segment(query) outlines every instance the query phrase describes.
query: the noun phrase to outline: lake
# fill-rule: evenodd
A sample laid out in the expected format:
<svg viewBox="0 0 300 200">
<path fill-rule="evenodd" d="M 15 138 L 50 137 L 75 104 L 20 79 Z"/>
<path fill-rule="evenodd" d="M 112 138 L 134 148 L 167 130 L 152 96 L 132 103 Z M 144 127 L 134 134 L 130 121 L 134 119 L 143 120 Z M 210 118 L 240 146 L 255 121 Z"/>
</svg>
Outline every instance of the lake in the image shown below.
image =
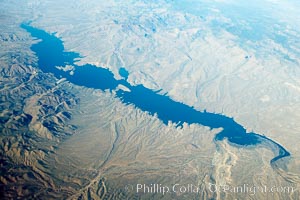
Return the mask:
<svg viewBox="0 0 300 200">
<path fill-rule="evenodd" d="M 119 72 L 123 79 L 117 80 L 112 72 L 106 69 L 89 64 L 79 66 L 75 64 L 75 59 L 80 59 L 80 54 L 73 52 L 65 52 L 63 42 L 53 34 L 50 34 L 42 30 L 33 27 L 28 24 L 22 24 L 21 27 L 27 31 L 35 38 L 39 40 L 37 43 L 33 44 L 31 48 L 36 54 L 38 58 L 38 66 L 44 73 L 51 73 L 58 78 L 65 78 L 70 82 L 77 85 L 102 90 L 116 91 L 116 98 L 118 98 L 126 105 L 130 104 L 143 111 L 147 112 L 152 116 L 156 115 L 166 126 L 170 121 L 178 127 L 182 127 L 184 123 L 191 124 L 195 123 L 212 128 L 222 128 L 223 130 L 215 136 L 215 140 L 222 140 L 227 138 L 230 143 L 242 146 L 254 146 L 262 143 L 272 149 L 276 155 L 270 162 L 273 163 L 281 158 L 291 155 L 284 147 L 272 140 L 264 136 L 252 132 L 247 133 L 245 128 L 241 125 L 234 121 L 234 119 L 221 114 L 212 113 L 204 111 L 197 110 L 192 107 L 173 100 L 168 96 L 160 94 L 159 91 L 154 91 L 141 85 L 132 85 L 126 81 L 129 75 L 125 68 L 121 67 Z M 120 83 L 130 89 L 131 91 L 115 90 Z M 69 70 L 62 70 L 57 67 L 71 66 L 75 69 Z"/>
</svg>

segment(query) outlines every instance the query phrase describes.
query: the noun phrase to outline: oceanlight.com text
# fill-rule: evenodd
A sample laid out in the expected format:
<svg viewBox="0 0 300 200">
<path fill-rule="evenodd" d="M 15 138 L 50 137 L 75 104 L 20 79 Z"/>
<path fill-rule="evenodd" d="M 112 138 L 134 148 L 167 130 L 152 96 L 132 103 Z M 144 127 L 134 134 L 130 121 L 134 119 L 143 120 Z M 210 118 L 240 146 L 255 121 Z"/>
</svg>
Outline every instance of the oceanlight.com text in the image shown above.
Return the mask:
<svg viewBox="0 0 300 200">
<path fill-rule="evenodd" d="M 184 193 L 202 193 L 204 189 L 210 191 L 212 193 L 243 193 L 253 195 L 260 193 L 294 193 L 297 189 L 291 186 L 277 186 L 273 185 L 271 186 L 263 185 L 257 186 L 248 184 L 244 184 L 236 186 L 228 185 L 220 185 L 209 183 L 202 187 L 194 184 L 182 184 L 176 183 L 169 185 L 157 183 L 149 184 L 139 184 L 133 185 L 128 185 L 124 188 L 129 192 L 132 192 L 140 194 L 160 194 L 165 195 L 171 193 L 183 194 Z"/>
</svg>

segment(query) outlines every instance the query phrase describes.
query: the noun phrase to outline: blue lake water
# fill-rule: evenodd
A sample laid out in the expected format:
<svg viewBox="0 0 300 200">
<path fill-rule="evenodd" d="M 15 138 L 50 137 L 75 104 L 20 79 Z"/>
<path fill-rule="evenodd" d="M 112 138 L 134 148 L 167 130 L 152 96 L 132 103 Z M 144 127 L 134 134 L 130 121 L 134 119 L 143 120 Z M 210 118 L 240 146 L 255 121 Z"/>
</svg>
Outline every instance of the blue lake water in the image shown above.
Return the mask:
<svg viewBox="0 0 300 200">
<path fill-rule="evenodd" d="M 125 80 L 127 80 L 129 75 L 128 71 L 124 68 L 123 67 L 119 69 L 119 73 L 121 77 L 122 76 Z"/>
<path fill-rule="evenodd" d="M 108 90 L 113 91 L 120 84 L 124 85 L 130 89 L 130 92 L 120 90 L 116 90 L 116 97 L 120 99 L 126 105 L 131 104 L 140 109 L 147 112 L 151 115 L 157 114 L 158 118 L 166 125 L 170 121 L 179 127 L 182 127 L 183 123 L 191 124 L 195 123 L 212 128 L 224 128 L 221 132 L 216 135 L 215 140 L 223 140 L 225 137 L 230 142 L 237 145 L 244 146 L 263 144 L 267 145 L 275 152 L 276 156 L 271 160 L 271 164 L 281 158 L 289 156 L 291 154 L 279 144 L 264 136 L 254 133 L 247 133 L 244 127 L 239 124 L 232 118 L 219 114 L 198 111 L 191 107 L 182 103 L 176 102 L 169 97 L 147 88 L 142 85 L 134 86 L 127 82 L 128 74 L 125 68 L 120 68 L 119 74 L 125 79 L 119 80 L 115 79 L 113 73 L 106 69 L 98 67 L 88 64 L 83 66 L 79 66 L 74 63 L 76 59 L 81 58 L 78 53 L 64 51 L 63 42 L 54 35 L 33 27 L 27 24 L 20 25 L 35 38 L 39 39 L 40 41 L 32 45 L 31 49 L 35 52 L 38 58 L 38 67 L 44 72 L 53 74 L 58 78 L 65 78 L 70 82 L 77 85 L 95 89 Z M 55 66 L 65 66 L 70 65 L 76 67 L 72 76 L 69 71 L 60 70 Z"/>
</svg>

